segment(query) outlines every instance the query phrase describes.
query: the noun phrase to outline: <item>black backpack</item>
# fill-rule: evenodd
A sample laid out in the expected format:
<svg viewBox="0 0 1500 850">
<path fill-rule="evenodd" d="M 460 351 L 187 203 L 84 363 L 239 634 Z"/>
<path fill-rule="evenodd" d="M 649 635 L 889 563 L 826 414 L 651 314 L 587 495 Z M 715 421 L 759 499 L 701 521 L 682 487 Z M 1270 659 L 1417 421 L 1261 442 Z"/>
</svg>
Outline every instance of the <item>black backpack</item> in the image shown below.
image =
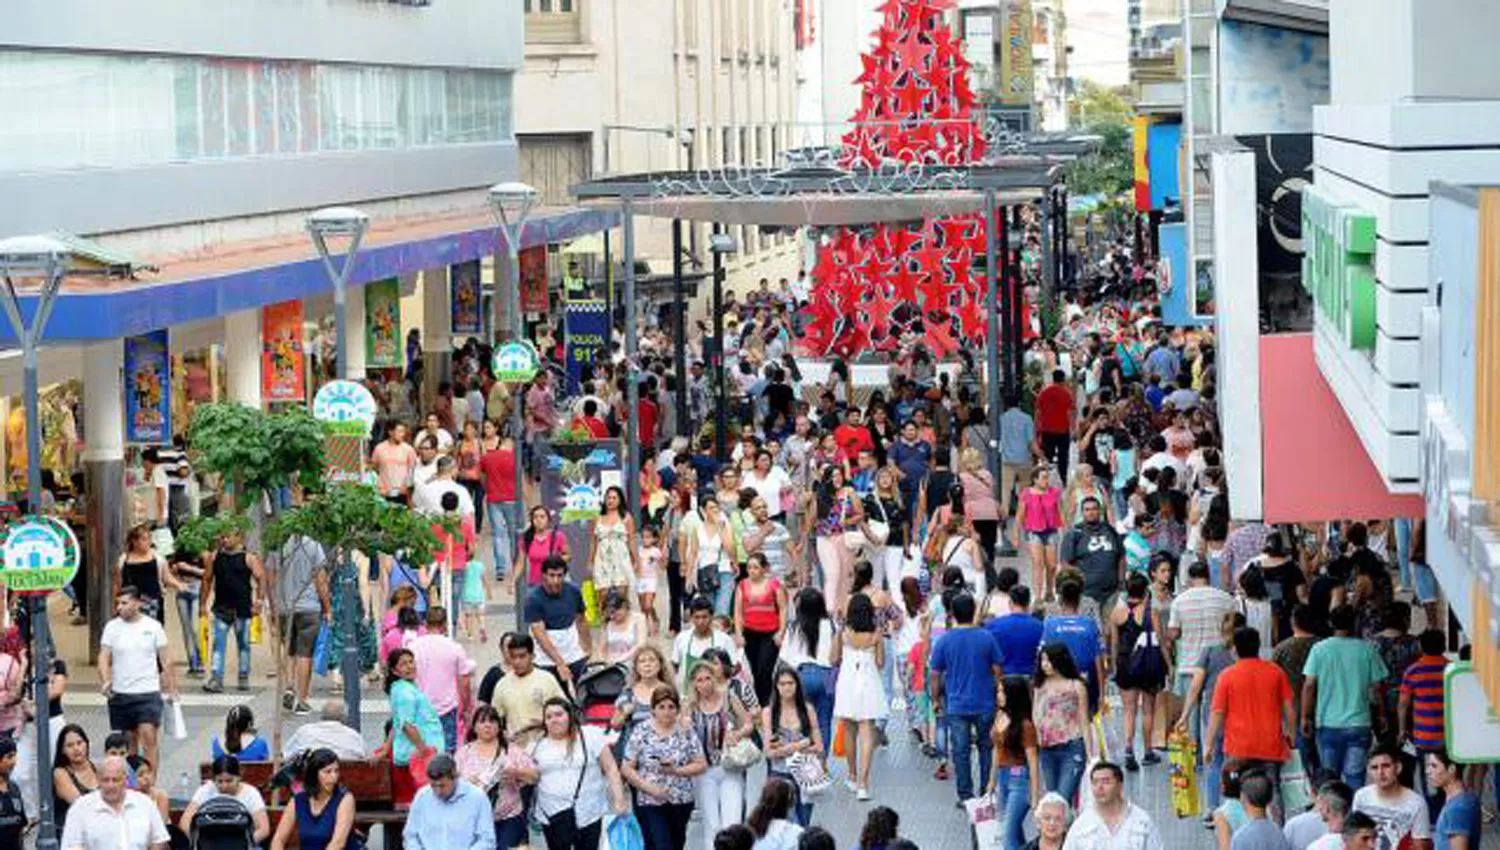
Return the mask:
<svg viewBox="0 0 1500 850">
<path fill-rule="evenodd" d="M 1146 602 L 1142 630 L 1130 652 L 1126 662 L 1126 674 L 1133 681 L 1139 683 L 1157 683 L 1165 681 L 1166 671 L 1166 661 L 1153 625 L 1153 606 L 1149 598 Z"/>
</svg>

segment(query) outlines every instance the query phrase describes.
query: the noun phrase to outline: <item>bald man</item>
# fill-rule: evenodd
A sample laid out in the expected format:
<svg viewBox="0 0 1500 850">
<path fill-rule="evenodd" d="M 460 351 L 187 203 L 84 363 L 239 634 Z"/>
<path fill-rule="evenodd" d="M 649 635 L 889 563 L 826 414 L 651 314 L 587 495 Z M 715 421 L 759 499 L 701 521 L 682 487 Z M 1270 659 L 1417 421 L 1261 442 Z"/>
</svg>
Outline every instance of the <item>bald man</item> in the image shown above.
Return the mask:
<svg viewBox="0 0 1500 850">
<path fill-rule="evenodd" d="M 99 789 L 81 796 L 69 810 L 60 845 L 63 850 L 168 850 L 169 835 L 156 806 L 151 799 L 140 793 L 126 788 L 127 765 L 123 757 L 111 756 L 104 759 L 98 770 Z"/>
</svg>

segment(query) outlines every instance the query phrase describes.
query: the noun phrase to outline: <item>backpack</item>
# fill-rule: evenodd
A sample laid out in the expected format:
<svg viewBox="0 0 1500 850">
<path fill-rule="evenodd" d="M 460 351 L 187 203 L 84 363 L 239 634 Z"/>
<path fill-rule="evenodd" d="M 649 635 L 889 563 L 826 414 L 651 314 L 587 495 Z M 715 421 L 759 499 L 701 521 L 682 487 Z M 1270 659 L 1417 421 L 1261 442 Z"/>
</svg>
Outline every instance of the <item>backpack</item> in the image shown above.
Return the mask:
<svg viewBox="0 0 1500 850">
<path fill-rule="evenodd" d="M 1126 662 L 1126 672 L 1129 678 L 1138 683 L 1159 683 L 1165 681 L 1166 669 L 1166 662 L 1154 629 L 1152 603 L 1148 597 L 1145 606 L 1145 615 L 1142 625 L 1143 629 L 1131 650 Z"/>
</svg>

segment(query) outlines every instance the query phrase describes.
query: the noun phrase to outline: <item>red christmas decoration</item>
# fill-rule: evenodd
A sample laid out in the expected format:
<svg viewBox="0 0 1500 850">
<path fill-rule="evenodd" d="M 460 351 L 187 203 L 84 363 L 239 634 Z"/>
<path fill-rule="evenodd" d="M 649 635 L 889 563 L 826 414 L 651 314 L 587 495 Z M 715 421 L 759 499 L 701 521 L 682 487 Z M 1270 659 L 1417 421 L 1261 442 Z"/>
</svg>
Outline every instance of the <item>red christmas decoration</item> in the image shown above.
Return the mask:
<svg viewBox="0 0 1500 850">
<path fill-rule="evenodd" d="M 871 350 L 891 351 L 905 338 L 919 337 L 934 356 L 954 354 L 961 345 L 981 340 L 986 332 L 984 286 L 970 271 L 973 258 L 984 254 L 986 239 L 982 216 L 972 214 L 925 221 L 839 228 L 826 237 L 816 261 L 805 343 L 811 352 L 849 357 Z M 881 0 L 882 20 L 871 52 L 862 56 L 862 72 L 854 82 L 862 87 L 862 99 L 854 117 L 857 126 L 843 137 L 843 167 L 873 169 L 889 163 L 914 163 L 926 166 L 969 164 L 983 159 L 986 144 L 977 122 L 962 43 L 951 34 L 942 17 L 955 0 Z"/>
</svg>

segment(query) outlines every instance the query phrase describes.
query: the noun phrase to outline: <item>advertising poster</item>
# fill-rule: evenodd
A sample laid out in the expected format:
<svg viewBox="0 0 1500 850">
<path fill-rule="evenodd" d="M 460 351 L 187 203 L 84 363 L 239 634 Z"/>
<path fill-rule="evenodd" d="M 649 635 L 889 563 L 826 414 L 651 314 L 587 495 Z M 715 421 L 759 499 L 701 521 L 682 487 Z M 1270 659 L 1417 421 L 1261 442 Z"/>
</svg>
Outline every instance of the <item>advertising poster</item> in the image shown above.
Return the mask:
<svg viewBox="0 0 1500 850">
<path fill-rule="evenodd" d="M 548 283 L 546 246 L 536 246 L 519 251 L 521 307 L 522 313 L 533 314 L 546 314 L 548 310 Z"/>
<path fill-rule="evenodd" d="M 170 404 L 170 365 L 168 349 L 168 332 L 164 329 L 141 336 L 124 339 L 124 349 L 126 442 L 139 444 L 163 444 L 171 441 Z"/>
<path fill-rule="evenodd" d="M 1197 284 L 1195 272 L 1189 265 L 1187 239 L 1187 225 L 1183 223 L 1162 224 L 1159 230 L 1161 260 L 1158 269 L 1158 288 L 1161 299 L 1162 321 L 1167 328 L 1181 328 L 1194 327 L 1211 322 L 1212 317 L 1200 318 L 1196 313 L 1196 298 Z"/>
<path fill-rule="evenodd" d="M 1016 106 L 1030 106 L 1032 102 L 1033 78 L 1032 14 L 1029 0 L 1009 0 L 1004 15 L 1004 29 L 1000 51 L 1001 55 L 1001 69 L 999 99 L 1002 104 Z"/>
<path fill-rule="evenodd" d="M 401 338 L 400 293 L 399 281 L 394 277 L 368 284 L 364 290 L 366 313 L 366 359 L 368 368 L 400 368 L 404 365 Z"/>
<path fill-rule="evenodd" d="M 288 301 L 263 307 L 262 324 L 262 397 L 267 402 L 292 402 L 304 400 L 306 391 L 303 311 L 301 301 Z"/>
<path fill-rule="evenodd" d="M 474 260 L 449 266 L 450 277 L 451 331 L 454 336 L 482 334 L 482 297 L 480 281 L 480 261 Z"/>
<path fill-rule="evenodd" d="M 565 362 L 569 395 L 577 395 L 580 391 L 584 368 L 592 365 L 596 356 L 604 350 L 609 338 L 609 316 L 605 302 L 600 300 L 567 302 L 565 310 Z"/>
<path fill-rule="evenodd" d="M 1151 175 L 1148 160 L 1148 140 L 1150 127 L 1152 122 L 1150 116 L 1138 116 L 1134 118 L 1132 130 L 1133 153 L 1134 197 L 1136 212 L 1141 213 L 1150 211 L 1152 194 L 1150 183 Z"/>
<path fill-rule="evenodd" d="M 966 14 L 963 19 L 964 31 L 964 58 L 970 62 L 970 73 L 975 91 L 992 91 L 995 87 L 995 32 L 995 18 L 988 10 Z"/>
<path fill-rule="evenodd" d="M 567 539 L 570 556 L 570 579 L 579 584 L 589 576 L 588 554 L 590 550 L 593 518 L 597 518 L 607 482 L 619 482 L 623 458 L 621 443 L 617 440 L 604 440 L 546 452 L 541 477 L 542 504 L 549 510 Z"/>
</svg>

